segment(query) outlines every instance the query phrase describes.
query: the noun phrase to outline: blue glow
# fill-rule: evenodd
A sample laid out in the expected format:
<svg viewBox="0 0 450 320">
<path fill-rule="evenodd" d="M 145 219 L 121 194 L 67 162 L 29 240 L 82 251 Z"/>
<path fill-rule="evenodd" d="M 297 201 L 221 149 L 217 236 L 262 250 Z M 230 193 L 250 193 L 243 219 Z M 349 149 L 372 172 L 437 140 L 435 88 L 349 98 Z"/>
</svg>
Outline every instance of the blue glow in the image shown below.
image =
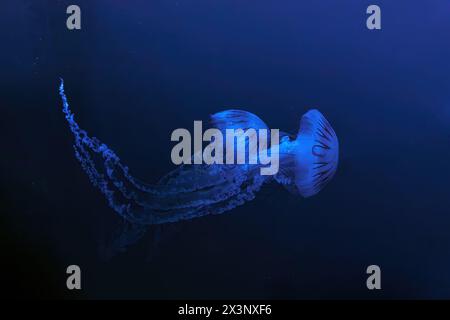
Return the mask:
<svg viewBox="0 0 450 320">
<path fill-rule="evenodd" d="M 299 134 L 295 138 L 288 134 L 283 134 L 279 145 L 280 172 L 274 176 L 264 176 L 259 173 L 259 165 L 183 165 L 168 174 L 157 183 L 151 185 L 140 181 L 131 175 L 128 168 L 122 164 L 119 157 L 106 145 L 79 127 L 69 106 L 64 90 L 64 83 L 62 78 L 59 91 L 63 104 L 63 110 L 75 140 L 74 147 L 76 156 L 90 180 L 105 196 L 110 207 L 129 222 L 133 224 L 143 225 L 160 224 L 195 218 L 210 214 L 221 214 L 254 199 L 263 184 L 274 180 L 283 185 L 292 192 L 308 197 L 318 193 L 332 178 L 337 168 L 338 158 L 338 140 L 332 127 L 318 110 L 310 110 L 301 118 Z M 212 125 L 221 130 L 229 128 L 256 129 L 267 128 L 266 124 L 254 114 L 240 110 L 227 110 L 211 116 Z"/>
</svg>

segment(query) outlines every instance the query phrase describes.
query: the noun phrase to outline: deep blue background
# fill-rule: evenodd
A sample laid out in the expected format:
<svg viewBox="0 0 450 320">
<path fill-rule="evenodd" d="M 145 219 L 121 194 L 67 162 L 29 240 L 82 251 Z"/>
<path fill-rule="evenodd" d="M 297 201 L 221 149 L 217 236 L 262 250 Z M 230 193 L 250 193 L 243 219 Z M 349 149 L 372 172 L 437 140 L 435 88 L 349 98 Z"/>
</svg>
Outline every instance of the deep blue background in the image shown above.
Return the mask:
<svg viewBox="0 0 450 320">
<path fill-rule="evenodd" d="M 2 4 L 1 20 L 0 126 L 2 130 L 1 189 L 2 276 L 11 296 L 87 298 L 450 298 L 450 61 L 450 5 L 447 0 L 417 1 L 340 1 L 336 0 L 256 1 L 221 0 L 135 1 L 104 0 L 88 1 L 19 1 Z M 92 187 L 73 154 L 72 137 L 65 123 L 57 91 L 59 75 L 65 78 L 67 94 L 80 125 L 115 150 L 136 175 L 151 183 L 173 168 L 170 159 L 170 133 L 177 127 L 191 127 L 194 120 L 207 120 L 209 114 L 231 107 L 239 107 L 258 114 L 270 127 L 296 133 L 301 115 L 313 106 L 321 110 L 332 124 L 341 142 L 340 165 L 334 180 L 318 195 L 309 199 L 296 198 L 277 185 L 267 185 L 253 201 L 226 214 L 181 223 L 174 232 L 165 230 L 161 241 L 155 249 L 152 232 L 126 252 L 104 262 L 99 256 L 99 243 L 113 232 L 110 226 L 120 222 L 96 188 Z M 77 263 L 83 270 L 83 292 L 76 293 L 65 290 L 65 267 Z M 382 291 L 375 292 L 365 289 L 366 266 L 377 263 L 382 269 Z M 82 8 L 82 31 L 68 31 L 65 26 L 66 6 L 76 3 Z M 382 31 L 370 31 L 365 27 L 367 5 L 378 4 L 382 10 Z"/>
</svg>

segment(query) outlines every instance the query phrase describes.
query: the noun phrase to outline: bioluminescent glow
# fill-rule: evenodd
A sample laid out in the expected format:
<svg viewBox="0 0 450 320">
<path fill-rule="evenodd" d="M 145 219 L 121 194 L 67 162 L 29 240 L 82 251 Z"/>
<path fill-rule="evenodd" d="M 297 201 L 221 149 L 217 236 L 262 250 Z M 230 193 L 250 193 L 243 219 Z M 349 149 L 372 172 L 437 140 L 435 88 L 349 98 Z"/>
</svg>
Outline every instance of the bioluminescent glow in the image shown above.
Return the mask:
<svg viewBox="0 0 450 320">
<path fill-rule="evenodd" d="M 63 111 L 75 139 L 74 147 L 76 156 L 90 180 L 105 196 L 110 206 L 121 216 L 134 225 L 149 225 L 180 221 L 212 214 L 221 214 L 254 199 L 263 184 L 273 181 L 280 183 L 293 193 L 308 197 L 318 193 L 332 178 L 337 168 L 338 160 L 338 139 L 330 124 L 318 110 L 310 110 L 301 118 L 299 133 L 295 136 L 280 132 L 279 153 L 279 172 L 273 176 L 260 174 L 261 164 L 202 164 L 182 165 L 162 178 L 159 182 L 152 184 L 142 182 L 130 174 L 129 170 L 109 147 L 79 127 L 70 109 L 64 90 L 64 83 L 62 78 L 59 91 L 63 104 Z M 232 128 L 268 129 L 267 125 L 256 115 L 242 110 L 228 110 L 211 115 L 212 126 L 222 131 Z"/>
<path fill-rule="evenodd" d="M 252 127 L 248 128 L 227 128 L 223 129 L 213 128 L 206 130 L 203 134 L 203 129 L 202 121 L 194 121 L 194 154 L 192 157 L 192 138 L 189 130 L 183 128 L 179 128 L 173 131 L 171 137 L 171 141 L 178 141 L 178 144 L 173 147 L 171 154 L 171 159 L 174 164 L 232 164 L 245 164 L 247 159 L 249 164 L 261 164 L 269 166 L 261 166 L 260 171 L 261 175 L 274 175 L 278 172 L 279 166 L 279 130 L 262 128 L 256 130 Z M 212 118 L 216 117 L 237 119 L 244 118 L 247 122 L 242 124 L 248 126 L 251 114 L 245 111 L 237 110 L 230 110 L 215 114 Z M 267 139 L 270 130 L 270 151 L 269 153 Z M 203 142 L 210 142 L 203 151 L 203 146 Z"/>
</svg>

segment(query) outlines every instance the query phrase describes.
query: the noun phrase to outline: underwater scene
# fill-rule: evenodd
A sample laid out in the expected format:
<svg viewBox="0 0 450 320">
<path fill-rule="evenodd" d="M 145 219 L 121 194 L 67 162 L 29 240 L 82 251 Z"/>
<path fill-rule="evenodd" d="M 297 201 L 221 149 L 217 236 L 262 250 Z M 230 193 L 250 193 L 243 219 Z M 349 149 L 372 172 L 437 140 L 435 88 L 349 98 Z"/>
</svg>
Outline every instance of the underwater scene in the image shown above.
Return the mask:
<svg viewBox="0 0 450 320">
<path fill-rule="evenodd" d="M 450 299 L 450 175 L 450 2 L 443 0 L 420 1 L 294 0 L 279 1 L 197 0 L 17 0 L 2 4 L 0 24 L 3 36 L 0 110 L 3 147 L 0 158 L 2 259 L 3 288 L 14 298 L 95 299 Z"/>
</svg>

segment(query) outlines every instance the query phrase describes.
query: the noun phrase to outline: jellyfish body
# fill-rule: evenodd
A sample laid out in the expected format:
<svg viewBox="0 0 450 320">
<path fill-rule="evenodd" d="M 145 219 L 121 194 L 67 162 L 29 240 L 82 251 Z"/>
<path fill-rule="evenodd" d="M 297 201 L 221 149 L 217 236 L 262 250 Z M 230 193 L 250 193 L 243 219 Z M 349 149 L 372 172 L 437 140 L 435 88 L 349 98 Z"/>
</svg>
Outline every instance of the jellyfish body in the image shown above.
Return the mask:
<svg viewBox="0 0 450 320">
<path fill-rule="evenodd" d="M 280 157 L 280 163 L 281 173 L 275 177 L 279 183 L 283 184 L 287 189 L 304 197 L 309 197 L 314 195 L 324 188 L 333 177 L 337 169 L 339 154 L 339 143 L 335 132 L 330 124 L 318 110 L 312 109 L 303 115 L 300 122 L 300 128 L 296 138 L 284 144 L 281 144 L 280 149 L 284 153 Z"/>
<path fill-rule="evenodd" d="M 63 104 L 63 110 L 75 140 L 74 147 L 76 156 L 90 180 L 105 196 L 110 206 L 121 216 L 132 224 L 143 225 L 160 224 L 185 220 L 212 214 L 221 214 L 254 199 L 263 184 L 273 180 L 285 186 L 288 190 L 306 197 L 316 194 L 330 181 L 337 167 L 338 157 L 338 140 L 331 126 L 319 111 L 311 110 L 302 117 L 299 132 L 295 138 L 283 133 L 278 150 L 279 154 L 280 170 L 275 176 L 260 175 L 260 164 L 210 164 L 182 165 L 162 178 L 158 183 L 150 184 L 142 182 L 130 174 L 128 168 L 122 164 L 115 152 L 95 137 L 91 137 L 77 124 L 71 111 L 64 90 L 64 84 L 62 80 L 59 91 Z M 257 116 L 249 112 L 241 110 L 228 110 L 211 115 L 212 126 L 220 130 L 233 128 L 248 129 L 268 129 L 267 125 Z"/>
</svg>

